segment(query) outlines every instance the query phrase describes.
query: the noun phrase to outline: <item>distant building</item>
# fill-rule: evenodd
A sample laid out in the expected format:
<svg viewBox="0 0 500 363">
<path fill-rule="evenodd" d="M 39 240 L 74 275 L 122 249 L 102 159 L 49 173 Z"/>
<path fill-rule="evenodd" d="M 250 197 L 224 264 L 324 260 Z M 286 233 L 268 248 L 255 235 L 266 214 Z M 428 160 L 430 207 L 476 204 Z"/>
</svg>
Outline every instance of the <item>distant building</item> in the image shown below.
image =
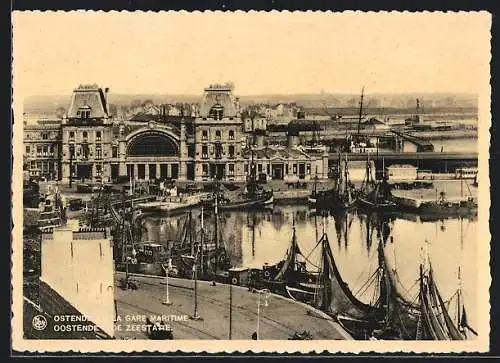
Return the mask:
<svg viewBox="0 0 500 363">
<path fill-rule="evenodd" d="M 366 179 L 367 165 L 367 161 L 361 161 L 349 160 L 347 164 L 348 168 L 349 180 L 354 182 L 358 182 L 362 181 Z M 376 170 L 374 160 L 369 160 L 371 173 L 370 177 L 373 181 L 376 178 L 375 171 Z M 343 176 L 345 165 L 345 163 L 341 163 L 341 169 L 340 171 Z"/>
<path fill-rule="evenodd" d="M 253 125 L 249 116 L 242 116 L 239 99 L 233 95 L 233 84 L 215 84 L 205 88 L 200 104 L 155 105 L 151 102 L 136 103 L 128 109 L 120 108 L 120 117 L 116 118 L 111 114 L 107 100 L 108 89 L 103 89 L 97 85 L 81 85 L 73 90 L 67 113 L 59 125 L 25 127 L 26 160 L 32 175 L 46 174 L 63 181 L 112 181 L 166 179 L 201 181 L 215 179 L 234 181 L 246 181 L 248 160 L 243 154 L 254 142 L 254 133 L 263 136 L 270 120 L 260 116 L 254 118 Z M 302 152 L 291 151 L 287 160 L 293 169 L 293 158 L 297 157 L 297 164 L 313 164 L 316 159 L 323 159 L 312 152 L 306 152 L 309 158 L 302 159 Z M 279 112 L 286 113 L 297 108 L 294 104 L 278 106 Z M 296 175 L 310 175 L 300 167 Z M 133 111 L 138 111 L 128 119 L 127 115 Z M 277 170 L 274 177 L 281 177 Z M 289 144 L 294 148 L 298 144 Z M 299 128 L 293 132 L 300 132 Z"/>
<path fill-rule="evenodd" d="M 61 146 L 61 121 L 41 121 L 35 124 L 34 123 L 24 125 L 23 135 L 24 153 L 26 167 L 30 177 L 43 177 L 56 180 L 61 177 L 61 166 L 60 162 Z"/>
<path fill-rule="evenodd" d="M 389 181 L 402 181 L 417 180 L 417 167 L 412 165 L 403 165 L 396 164 L 385 167 L 385 174 Z"/>
<path fill-rule="evenodd" d="M 112 240 L 109 230 L 100 230 L 96 229 L 82 230 L 78 229 L 77 223 L 69 224 L 65 227 L 62 227 L 47 233 L 42 233 L 41 258 L 41 281 L 49 286 L 84 316 L 93 322 L 101 329 L 109 335 L 114 337 L 114 320 L 115 316 L 114 299 L 114 268 Z"/>
<path fill-rule="evenodd" d="M 376 131 L 386 131 L 390 130 L 390 126 L 383 122 L 375 118 L 370 118 L 362 124 L 362 128 L 365 130 Z"/>
<path fill-rule="evenodd" d="M 73 91 L 67 114 L 62 123 L 62 179 L 68 181 L 71 173 L 73 178 L 85 180 L 104 177 L 110 175 L 111 144 L 113 123 L 108 109 L 107 96 L 107 91 L 100 88 L 96 85 L 81 85 Z"/>
</svg>

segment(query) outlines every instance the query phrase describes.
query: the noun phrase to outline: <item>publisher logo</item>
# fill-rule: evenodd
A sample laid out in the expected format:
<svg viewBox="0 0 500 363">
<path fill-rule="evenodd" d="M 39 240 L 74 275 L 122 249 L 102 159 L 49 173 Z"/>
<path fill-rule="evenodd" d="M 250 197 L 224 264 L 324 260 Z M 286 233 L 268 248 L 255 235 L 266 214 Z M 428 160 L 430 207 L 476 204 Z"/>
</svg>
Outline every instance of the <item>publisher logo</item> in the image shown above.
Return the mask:
<svg viewBox="0 0 500 363">
<path fill-rule="evenodd" d="M 47 319 L 42 315 L 35 315 L 32 320 L 32 324 L 33 328 L 40 331 L 44 330 L 47 326 Z"/>
</svg>

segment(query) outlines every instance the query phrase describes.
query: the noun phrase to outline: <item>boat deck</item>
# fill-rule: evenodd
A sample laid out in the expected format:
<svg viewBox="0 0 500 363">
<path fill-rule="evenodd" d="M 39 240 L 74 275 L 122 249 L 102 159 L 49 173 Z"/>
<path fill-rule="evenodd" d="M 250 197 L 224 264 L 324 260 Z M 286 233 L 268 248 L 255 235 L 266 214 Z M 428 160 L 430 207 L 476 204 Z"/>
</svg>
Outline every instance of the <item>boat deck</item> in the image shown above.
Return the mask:
<svg viewBox="0 0 500 363">
<path fill-rule="evenodd" d="M 125 321 L 127 317 L 142 315 L 160 315 L 191 316 L 194 311 L 194 281 L 174 278 L 169 278 L 169 289 L 172 305 L 162 305 L 166 289 L 164 278 L 140 276 L 133 276 L 139 283 L 139 290 L 129 290 L 115 289 L 115 298 L 117 302 L 117 313 L 122 319 L 120 323 L 122 330 L 116 332 L 117 339 L 145 339 L 148 333 L 139 331 L 126 331 L 127 324 L 135 325 L 140 323 Z M 277 339 L 286 340 L 296 332 L 309 331 L 315 339 L 349 340 L 353 338 L 338 324 L 325 314 L 309 306 L 273 294 L 268 300 L 268 307 L 263 306 L 264 298 L 261 294 L 260 327 L 260 340 Z M 229 325 L 229 285 L 217 283 L 215 287 L 208 281 L 198 281 L 198 312 L 203 320 L 194 321 L 188 318 L 183 321 L 174 321 L 168 322 L 173 329 L 174 339 L 228 339 Z M 247 288 L 233 286 L 232 333 L 232 339 L 250 339 L 257 327 L 257 308 L 258 294 L 250 292 Z M 124 273 L 118 273 L 116 279 L 123 277 Z"/>
</svg>

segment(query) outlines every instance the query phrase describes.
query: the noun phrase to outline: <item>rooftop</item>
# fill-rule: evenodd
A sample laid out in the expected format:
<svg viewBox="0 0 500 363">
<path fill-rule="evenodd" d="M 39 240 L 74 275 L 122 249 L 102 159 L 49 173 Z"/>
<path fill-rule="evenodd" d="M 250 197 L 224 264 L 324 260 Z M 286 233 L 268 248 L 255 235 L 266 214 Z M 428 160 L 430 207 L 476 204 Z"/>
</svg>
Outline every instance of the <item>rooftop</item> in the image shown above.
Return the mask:
<svg viewBox="0 0 500 363">
<path fill-rule="evenodd" d="M 105 94 L 108 90 L 107 88 L 104 90 L 93 83 L 92 85 L 81 85 L 73 91 L 71 98 L 70 105 L 67 114 L 67 118 L 80 118 L 79 110 L 91 110 L 91 114 L 90 118 L 108 118 L 109 116 L 107 103 Z"/>
</svg>

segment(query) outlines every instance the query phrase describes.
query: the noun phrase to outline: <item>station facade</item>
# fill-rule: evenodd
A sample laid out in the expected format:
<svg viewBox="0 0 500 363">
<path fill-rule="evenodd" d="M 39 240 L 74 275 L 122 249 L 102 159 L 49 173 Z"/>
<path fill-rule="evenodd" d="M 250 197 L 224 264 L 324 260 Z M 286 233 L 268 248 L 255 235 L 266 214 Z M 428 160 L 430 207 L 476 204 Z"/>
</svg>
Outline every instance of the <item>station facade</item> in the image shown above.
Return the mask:
<svg viewBox="0 0 500 363">
<path fill-rule="evenodd" d="M 103 89 L 96 85 L 81 85 L 73 91 L 68 111 L 58 126 L 54 127 L 53 151 L 53 167 L 57 172 L 44 174 L 42 165 L 42 175 L 65 182 L 74 181 L 100 181 L 113 182 L 130 180 L 172 179 L 179 180 L 206 181 L 215 179 L 239 182 L 246 181 L 250 162 L 257 162 L 259 173 L 266 179 L 285 179 L 289 176 L 296 176 L 300 179 L 308 179 L 317 174 L 319 178 L 327 178 L 327 155 L 309 155 L 293 144 L 278 151 L 266 147 L 267 152 L 262 152 L 262 145 L 255 145 L 244 132 L 244 120 L 242 120 L 239 99 L 233 95 L 233 86 L 229 84 L 215 84 L 205 88 L 197 116 L 180 116 L 170 120 L 160 119 L 146 122 L 140 121 L 118 120 L 111 115 L 107 99 L 108 89 Z M 28 168 L 40 166 L 34 158 L 31 145 L 36 133 L 43 133 L 42 128 L 37 125 L 25 125 L 24 140 L 26 147 L 25 164 Z"/>
</svg>

